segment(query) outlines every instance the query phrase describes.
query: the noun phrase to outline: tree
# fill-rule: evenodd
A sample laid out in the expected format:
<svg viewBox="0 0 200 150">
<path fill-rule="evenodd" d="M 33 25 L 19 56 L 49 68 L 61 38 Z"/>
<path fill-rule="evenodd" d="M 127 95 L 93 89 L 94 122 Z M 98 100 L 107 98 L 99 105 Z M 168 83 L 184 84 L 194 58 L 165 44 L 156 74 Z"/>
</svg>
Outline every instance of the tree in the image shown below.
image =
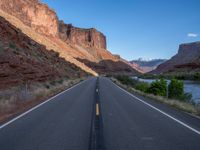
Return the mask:
<svg viewBox="0 0 200 150">
<path fill-rule="evenodd" d="M 159 79 L 161 80 L 157 80 L 153 82 L 152 82 L 147 92 L 150 93 L 155 94 L 153 95 L 166 96 L 167 88 L 167 81 L 163 79 Z"/>
<path fill-rule="evenodd" d="M 170 83 L 168 88 L 169 90 L 169 98 L 181 99 L 183 97 L 184 93 L 184 86 L 183 82 L 176 79 L 172 79 Z"/>
</svg>

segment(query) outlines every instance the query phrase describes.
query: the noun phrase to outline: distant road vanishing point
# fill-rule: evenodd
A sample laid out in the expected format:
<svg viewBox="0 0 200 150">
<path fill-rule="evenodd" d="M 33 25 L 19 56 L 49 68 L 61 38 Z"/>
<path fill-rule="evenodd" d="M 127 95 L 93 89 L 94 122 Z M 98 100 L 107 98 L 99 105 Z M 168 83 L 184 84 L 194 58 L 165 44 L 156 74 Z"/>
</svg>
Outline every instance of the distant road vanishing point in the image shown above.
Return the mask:
<svg viewBox="0 0 200 150">
<path fill-rule="evenodd" d="M 120 88 L 107 78 L 101 77 L 98 78 L 94 77 L 80 83 L 73 87 L 53 97 L 52 98 L 22 114 L 10 121 L 0 125 L 0 150 L 200 150 L 200 119 L 174 109 L 167 106 L 137 95 L 133 95 Z"/>
</svg>

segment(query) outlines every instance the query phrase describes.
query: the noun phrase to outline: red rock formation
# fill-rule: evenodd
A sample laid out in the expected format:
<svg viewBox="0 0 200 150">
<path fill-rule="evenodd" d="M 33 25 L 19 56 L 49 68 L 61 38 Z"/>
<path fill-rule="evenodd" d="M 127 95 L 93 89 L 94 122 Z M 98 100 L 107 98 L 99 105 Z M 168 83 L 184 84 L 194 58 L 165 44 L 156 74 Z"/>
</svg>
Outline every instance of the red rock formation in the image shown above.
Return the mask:
<svg viewBox="0 0 200 150">
<path fill-rule="evenodd" d="M 103 60 L 110 60 L 114 62 L 120 61 L 124 62 L 121 58 L 115 56 L 109 52 L 106 48 L 106 37 L 100 32 L 93 28 L 89 29 L 85 29 L 74 27 L 71 25 L 67 25 L 62 22 L 59 22 L 56 13 L 52 10 L 46 5 L 41 3 L 37 0 L 0 0 L 0 10 L 2 10 L 0 14 L 8 20 L 18 28 L 19 28 L 27 35 L 39 43 L 46 46 L 49 49 L 51 49 L 57 52 L 68 61 L 72 62 L 86 71 L 96 75 L 96 73 L 90 68 L 77 60 L 77 58 L 87 59 L 88 60 L 97 63 Z M 129 63 L 125 61 L 124 70 L 126 70 L 126 66 L 129 70 L 130 66 Z M 116 65 L 111 65 L 114 67 L 119 67 Z M 36 35 L 35 31 L 40 34 Z M 7 14 L 1 13 L 2 11 Z M 14 19 L 12 18 L 14 15 Z"/>
<path fill-rule="evenodd" d="M 14 85 L 18 85 L 25 82 L 42 82 L 57 79 L 62 77 L 75 78 L 87 75 L 86 73 L 81 70 L 81 69 L 59 57 L 59 54 L 53 51 L 49 51 L 43 46 L 34 41 L 28 37 L 24 34 L 18 29 L 5 20 L 4 18 L 0 17 L 0 75 L 0 88 L 8 88 Z"/>
<path fill-rule="evenodd" d="M 162 64 L 158 66 L 156 70 L 152 71 L 152 73 L 161 73 L 178 72 L 187 72 L 187 73 L 195 71 L 200 71 L 200 42 L 193 42 L 195 43 L 181 44 L 179 47 L 178 53 L 169 60 Z"/>
<path fill-rule="evenodd" d="M 48 36 L 58 36 L 58 19 L 56 13 L 46 5 L 41 3 L 37 0 L 1 0 L 0 3 L 0 9 L 16 17 L 22 21 L 25 24 L 29 26 L 39 33 L 41 33 Z"/>
<path fill-rule="evenodd" d="M 93 28 L 89 29 L 78 28 L 73 26 L 70 24 L 66 24 L 62 21 L 60 21 L 59 26 L 59 32 L 61 39 L 67 42 L 69 42 L 73 44 L 76 44 L 82 46 L 86 48 L 88 47 L 99 48 L 106 49 L 106 37 L 100 32 Z"/>
</svg>

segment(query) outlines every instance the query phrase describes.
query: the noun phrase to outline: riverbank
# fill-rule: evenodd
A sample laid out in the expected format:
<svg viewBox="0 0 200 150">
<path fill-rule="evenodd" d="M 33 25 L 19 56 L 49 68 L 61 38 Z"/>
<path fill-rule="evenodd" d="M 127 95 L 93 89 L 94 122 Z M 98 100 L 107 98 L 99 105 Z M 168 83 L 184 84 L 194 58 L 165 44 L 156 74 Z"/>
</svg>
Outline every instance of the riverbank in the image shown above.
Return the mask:
<svg viewBox="0 0 200 150">
<path fill-rule="evenodd" d="M 196 81 L 200 81 L 200 72 L 190 73 L 183 72 L 181 73 L 173 73 L 157 74 L 142 74 L 138 77 L 140 78 L 147 79 L 158 79 L 162 78 L 171 80 L 171 79 L 186 80 Z"/>
<path fill-rule="evenodd" d="M 191 101 L 195 103 L 199 103 L 200 105 L 200 81 L 184 80 L 180 80 L 183 82 L 184 86 L 184 92 L 186 93 L 190 93 L 192 97 L 191 96 Z M 132 78 L 141 82 L 145 82 L 149 84 L 151 84 L 151 83 L 156 81 L 158 79 L 146 79 L 134 77 Z M 167 79 L 166 78 L 167 84 L 168 84 L 172 81 Z"/>
<path fill-rule="evenodd" d="M 111 77 L 110 79 L 119 86 L 125 89 L 131 93 L 139 94 L 140 95 L 151 99 L 170 106 L 177 109 L 188 113 L 196 116 L 200 116 L 200 106 L 198 105 L 196 105 L 192 103 L 181 101 L 173 99 L 169 99 L 164 97 L 158 96 L 151 94 L 145 93 L 141 91 L 137 90 L 129 85 L 128 84 L 124 84 L 120 82 L 120 81 L 115 78 Z"/>
</svg>

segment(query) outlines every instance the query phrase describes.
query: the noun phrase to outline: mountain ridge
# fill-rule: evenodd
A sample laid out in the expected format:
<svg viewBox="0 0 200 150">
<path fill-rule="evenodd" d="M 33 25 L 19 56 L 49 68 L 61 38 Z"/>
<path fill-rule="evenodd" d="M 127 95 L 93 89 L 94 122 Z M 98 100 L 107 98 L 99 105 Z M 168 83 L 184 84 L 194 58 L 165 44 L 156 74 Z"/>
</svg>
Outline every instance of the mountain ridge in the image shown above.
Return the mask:
<svg viewBox="0 0 200 150">
<path fill-rule="evenodd" d="M 155 68 L 166 61 L 166 59 L 151 59 L 147 60 L 139 58 L 140 59 L 130 61 L 131 64 L 136 64 L 138 67 L 139 68 L 141 69 L 143 73 L 146 73 L 151 71 L 155 69 L 157 69 Z"/>
</svg>

